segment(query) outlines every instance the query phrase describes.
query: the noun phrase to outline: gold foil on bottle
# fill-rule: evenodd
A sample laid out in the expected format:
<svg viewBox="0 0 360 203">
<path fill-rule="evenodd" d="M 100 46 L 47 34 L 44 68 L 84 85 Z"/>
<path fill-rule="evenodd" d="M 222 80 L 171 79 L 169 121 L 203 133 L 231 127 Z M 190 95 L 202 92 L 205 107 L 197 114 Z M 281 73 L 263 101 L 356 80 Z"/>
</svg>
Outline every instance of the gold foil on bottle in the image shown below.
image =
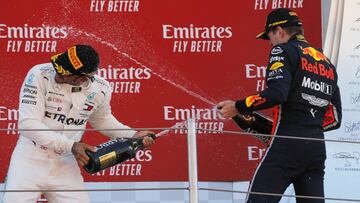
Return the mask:
<svg viewBox="0 0 360 203">
<path fill-rule="evenodd" d="M 99 157 L 100 163 L 100 167 L 101 169 L 108 168 L 106 167 L 112 165 L 116 163 L 116 155 L 115 151 L 113 151 L 111 152 L 106 154 Z"/>
</svg>

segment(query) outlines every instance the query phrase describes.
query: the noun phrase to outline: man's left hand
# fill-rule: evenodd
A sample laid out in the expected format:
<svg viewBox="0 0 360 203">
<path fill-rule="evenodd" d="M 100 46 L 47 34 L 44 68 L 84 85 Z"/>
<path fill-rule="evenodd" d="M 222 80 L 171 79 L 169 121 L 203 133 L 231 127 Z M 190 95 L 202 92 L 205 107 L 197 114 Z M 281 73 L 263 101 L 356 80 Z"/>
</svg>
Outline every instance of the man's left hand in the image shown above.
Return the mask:
<svg viewBox="0 0 360 203">
<path fill-rule="evenodd" d="M 227 101 L 223 101 L 218 104 L 217 107 L 224 118 L 231 118 L 237 115 L 238 114 L 238 110 L 237 110 L 235 105 L 235 101 L 229 100 L 225 100 Z"/>
<path fill-rule="evenodd" d="M 74 142 L 73 146 L 72 147 L 71 151 L 78 163 L 82 166 L 84 166 L 88 164 L 89 160 L 89 156 L 87 155 L 85 151 L 88 150 L 94 152 L 96 152 L 96 148 L 85 143 L 78 142 Z"/>
</svg>

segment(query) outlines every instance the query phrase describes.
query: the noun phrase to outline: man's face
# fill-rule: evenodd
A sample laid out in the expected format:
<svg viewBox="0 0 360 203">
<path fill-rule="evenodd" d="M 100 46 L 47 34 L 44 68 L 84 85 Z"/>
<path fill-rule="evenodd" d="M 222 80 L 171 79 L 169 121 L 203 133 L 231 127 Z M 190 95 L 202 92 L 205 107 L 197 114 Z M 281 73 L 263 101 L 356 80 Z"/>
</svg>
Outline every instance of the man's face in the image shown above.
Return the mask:
<svg viewBox="0 0 360 203">
<path fill-rule="evenodd" d="M 276 29 L 268 32 L 268 36 L 270 40 L 270 46 L 272 47 L 277 45 L 281 43 L 281 39 L 279 30 L 278 29 L 277 27 Z"/>
<path fill-rule="evenodd" d="M 61 76 L 63 75 L 56 74 L 55 79 L 56 82 L 62 84 L 67 84 L 75 86 L 79 86 L 90 80 L 95 74 L 95 72 L 93 72 L 93 73 L 77 75 Z"/>
<path fill-rule="evenodd" d="M 268 34 L 267 34 L 270 40 L 270 46 L 272 47 L 280 44 L 285 43 L 288 41 L 291 36 L 287 34 L 287 33 L 282 27 L 278 26 L 273 30 L 268 32 Z"/>
</svg>

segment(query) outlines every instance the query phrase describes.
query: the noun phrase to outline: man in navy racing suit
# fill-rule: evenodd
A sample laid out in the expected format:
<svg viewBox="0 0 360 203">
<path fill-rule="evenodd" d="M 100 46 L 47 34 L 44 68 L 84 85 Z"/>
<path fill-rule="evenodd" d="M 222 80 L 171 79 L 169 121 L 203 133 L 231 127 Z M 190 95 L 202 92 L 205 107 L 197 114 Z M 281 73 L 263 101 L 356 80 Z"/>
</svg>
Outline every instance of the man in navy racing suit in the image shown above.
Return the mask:
<svg viewBox="0 0 360 203">
<path fill-rule="evenodd" d="M 334 66 L 321 52 L 309 45 L 304 37 L 302 24 L 296 13 L 288 9 L 281 8 L 273 11 L 267 17 L 265 32 L 260 33 L 257 38 L 269 40 L 272 47 L 266 72 L 266 89 L 254 95 L 248 96 L 244 99 L 236 101 L 227 100 L 218 104 L 220 111 L 225 118 L 231 118 L 239 114 L 246 114 L 259 110 L 275 107 L 272 133 L 274 137 L 269 145 L 267 152 L 258 166 L 249 188 L 249 192 L 257 192 L 283 194 L 288 186 L 293 183 L 296 195 L 317 196 L 321 199 L 297 198 L 297 203 L 323 203 L 324 192 L 323 183 L 326 154 L 325 143 L 321 141 L 279 138 L 276 135 L 324 139 L 324 131 L 340 128 L 341 116 L 341 104 L 339 88 L 337 84 L 337 74 Z M 249 194 L 247 198 L 247 203 L 270 203 L 277 202 L 282 198 L 279 196 Z"/>
</svg>

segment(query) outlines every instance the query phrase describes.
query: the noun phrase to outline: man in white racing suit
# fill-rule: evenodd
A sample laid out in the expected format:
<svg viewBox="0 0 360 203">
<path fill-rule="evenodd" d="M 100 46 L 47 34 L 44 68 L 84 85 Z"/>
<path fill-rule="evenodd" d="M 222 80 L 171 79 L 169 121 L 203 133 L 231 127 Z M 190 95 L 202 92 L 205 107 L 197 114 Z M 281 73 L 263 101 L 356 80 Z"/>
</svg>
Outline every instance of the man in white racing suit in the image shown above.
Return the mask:
<svg viewBox="0 0 360 203">
<path fill-rule="evenodd" d="M 42 192 L 50 203 L 85 203 L 90 202 L 87 192 L 45 192 L 49 190 L 77 190 L 86 189 L 77 162 L 82 166 L 88 163 L 89 158 L 84 150 L 96 151 L 94 147 L 80 142 L 88 121 L 94 129 L 130 129 L 123 131 L 101 131 L 101 133 L 111 138 L 124 137 L 139 137 L 146 136 L 143 141 L 144 148 L 154 144 L 154 140 L 147 136 L 151 131 L 135 131 L 119 122 L 112 114 L 110 105 L 111 93 L 110 87 L 108 82 L 95 74 L 99 63 L 99 56 L 93 48 L 87 45 L 75 45 L 63 53 L 53 56 L 50 63 L 36 65 L 29 71 L 21 87 L 19 103 L 19 124 L 20 134 L 17 144 L 12 155 L 6 181 L 6 190 L 39 190 L 39 192 L 5 192 L 3 203 L 35 203 Z M 78 129 L 78 131 L 65 130 L 67 129 Z"/>
</svg>

